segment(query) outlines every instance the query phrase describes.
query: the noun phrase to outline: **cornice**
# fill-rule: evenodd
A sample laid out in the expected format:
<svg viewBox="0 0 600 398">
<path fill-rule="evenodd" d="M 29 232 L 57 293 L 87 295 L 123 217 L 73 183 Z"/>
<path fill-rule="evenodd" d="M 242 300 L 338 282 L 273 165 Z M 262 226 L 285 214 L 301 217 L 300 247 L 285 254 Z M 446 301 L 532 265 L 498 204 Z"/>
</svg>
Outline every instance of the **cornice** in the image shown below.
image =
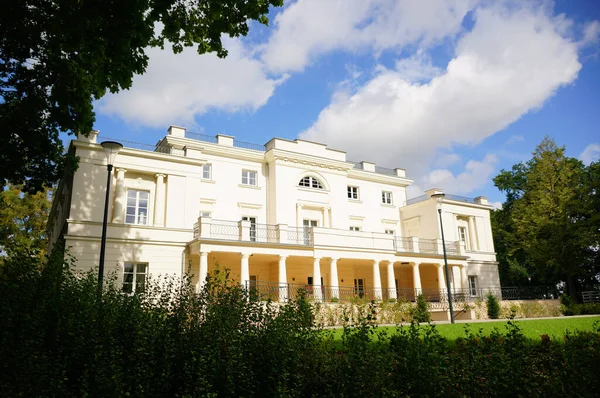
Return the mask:
<svg viewBox="0 0 600 398">
<path fill-rule="evenodd" d="M 363 180 L 382 183 L 395 186 L 406 187 L 412 184 L 413 180 L 403 177 L 394 176 L 361 170 L 359 169 L 352 169 L 348 171 L 348 177 Z"/>
<path fill-rule="evenodd" d="M 265 155 L 265 160 L 270 163 L 280 164 L 309 166 L 331 171 L 346 172 L 352 168 L 353 164 L 347 162 L 310 155 L 288 151 L 280 149 L 272 148 Z"/>
<path fill-rule="evenodd" d="M 177 146 L 186 147 L 198 150 L 204 154 L 208 154 L 227 157 L 237 159 L 264 162 L 265 155 L 264 152 L 242 148 L 226 146 L 192 139 L 167 136 L 166 139 L 169 144 L 176 144 Z"/>
<path fill-rule="evenodd" d="M 206 160 L 173 155 L 150 151 L 124 147 L 119 153 L 121 155 L 128 155 L 134 157 L 138 157 L 175 163 L 179 163 L 198 166 L 201 166 L 206 163 Z M 100 144 L 74 140 L 73 144 L 75 147 L 102 152 L 103 150 Z"/>
</svg>

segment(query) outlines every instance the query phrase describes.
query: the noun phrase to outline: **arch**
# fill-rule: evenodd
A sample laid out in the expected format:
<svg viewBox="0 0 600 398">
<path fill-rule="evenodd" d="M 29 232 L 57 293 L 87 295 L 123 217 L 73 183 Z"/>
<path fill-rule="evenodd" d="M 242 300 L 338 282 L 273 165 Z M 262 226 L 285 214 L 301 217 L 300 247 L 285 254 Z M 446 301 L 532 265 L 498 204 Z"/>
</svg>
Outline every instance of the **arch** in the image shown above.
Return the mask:
<svg viewBox="0 0 600 398">
<path fill-rule="evenodd" d="M 329 185 L 325 179 L 319 174 L 314 172 L 308 171 L 300 174 L 297 186 L 301 187 L 317 189 L 325 190 L 329 191 Z"/>
</svg>

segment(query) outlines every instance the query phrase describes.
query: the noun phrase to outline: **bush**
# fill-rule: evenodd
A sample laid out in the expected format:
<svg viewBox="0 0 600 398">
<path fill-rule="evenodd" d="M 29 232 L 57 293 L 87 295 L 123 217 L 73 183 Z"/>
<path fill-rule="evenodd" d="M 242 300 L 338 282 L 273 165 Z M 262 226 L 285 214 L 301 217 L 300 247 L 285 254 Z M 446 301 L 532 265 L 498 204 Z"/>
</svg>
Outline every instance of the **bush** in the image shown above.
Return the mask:
<svg viewBox="0 0 600 398">
<path fill-rule="evenodd" d="M 561 308 L 561 312 L 566 316 L 577 315 L 600 314 L 600 303 L 594 303 L 576 304 L 572 302 L 572 298 L 564 293 L 560 298 Z"/>
<path fill-rule="evenodd" d="M 428 310 L 428 305 L 423 295 L 419 294 L 417 297 L 416 304 L 415 306 L 411 308 L 411 315 L 414 322 L 421 323 L 429 323 L 431 320 L 430 314 Z"/>
<path fill-rule="evenodd" d="M 497 298 L 490 291 L 486 297 L 487 310 L 488 318 L 493 319 L 498 319 L 500 314 L 500 306 Z"/>
<path fill-rule="evenodd" d="M 341 341 L 315 326 L 314 306 L 302 292 L 293 302 L 280 306 L 251 299 L 247 291 L 229 279 L 226 271 L 217 272 L 209 278 L 202 292 L 195 294 L 189 280 L 166 278 L 149 282 L 145 294 L 123 295 L 110 278 L 100 301 L 96 293 L 96 280 L 93 274 L 79 275 L 73 274 L 62 260 L 54 258 L 45 268 L 30 257 L 8 258 L 0 276 L 0 387 L 3 396 L 26 396 L 97 397 L 130 396 L 158 397 L 223 396 L 298 397 L 461 396 L 593 396 L 600 388 L 597 372 L 600 347 L 600 325 L 591 331 L 568 334 L 563 343 L 546 338 L 536 345 L 526 341 L 516 323 L 509 322 L 490 336 L 467 333 L 452 346 L 438 333 L 434 325 L 399 327 L 392 334 L 378 333 L 374 323 L 382 313 L 374 303 L 365 304 L 353 315 L 355 322 L 344 327 Z M 420 296 L 419 312 L 428 309 Z M 410 305 L 396 302 L 393 306 Z"/>
</svg>

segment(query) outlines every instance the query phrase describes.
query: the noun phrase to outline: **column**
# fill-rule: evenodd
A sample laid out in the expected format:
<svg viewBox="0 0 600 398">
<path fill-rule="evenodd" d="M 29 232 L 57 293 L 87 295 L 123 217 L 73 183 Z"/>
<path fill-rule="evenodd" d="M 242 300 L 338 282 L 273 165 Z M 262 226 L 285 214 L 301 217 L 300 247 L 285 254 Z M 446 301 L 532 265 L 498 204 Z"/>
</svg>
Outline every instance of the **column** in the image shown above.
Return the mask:
<svg viewBox="0 0 600 398">
<path fill-rule="evenodd" d="M 287 256 L 279 256 L 279 302 L 283 302 L 287 301 L 288 296 L 287 273 L 286 266 L 286 262 Z"/>
<path fill-rule="evenodd" d="M 419 267 L 420 263 L 413 263 L 413 287 L 415 291 L 415 299 L 418 294 L 422 293 L 421 281 Z"/>
<path fill-rule="evenodd" d="M 474 218 L 475 217 L 471 216 L 468 219 L 468 225 L 470 244 L 470 250 L 475 251 L 479 250 L 477 239 L 477 234 L 476 234 Z"/>
<path fill-rule="evenodd" d="M 380 274 L 379 261 L 375 260 L 373 262 L 373 281 L 374 299 L 377 300 L 381 300 L 382 298 L 381 279 Z"/>
<path fill-rule="evenodd" d="M 156 186 L 155 201 L 154 222 L 154 226 L 164 227 L 165 223 L 164 224 L 165 199 L 165 188 L 164 179 L 165 175 L 160 173 L 156 175 Z"/>
<path fill-rule="evenodd" d="M 339 299 L 340 287 L 339 289 L 338 269 L 337 265 L 338 259 L 336 258 L 331 258 L 330 268 L 331 282 L 330 282 L 333 287 L 331 293 L 331 297 Z"/>
<path fill-rule="evenodd" d="M 248 286 L 250 277 L 249 272 L 249 254 L 243 253 L 242 252 L 241 259 L 240 280 L 242 287 L 246 288 L 250 286 Z"/>
<path fill-rule="evenodd" d="M 320 258 L 314 258 L 313 267 L 313 296 L 316 301 L 321 301 L 322 299 L 321 277 L 320 264 Z"/>
<path fill-rule="evenodd" d="M 387 266 L 387 273 L 388 285 L 389 299 L 397 299 L 397 291 L 395 283 L 394 262 L 393 260 L 389 260 Z"/>
<path fill-rule="evenodd" d="M 206 279 L 208 271 L 208 252 L 201 252 L 200 254 L 199 273 L 199 277 L 197 287 L 197 292 L 201 291 L 205 284 Z"/>
<path fill-rule="evenodd" d="M 468 279 L 467 266 L 465 265 L 461 265 L 460 269 L 461 273 L 461 289 L 462 287 L 464 293 L 466 293 L 468 288 Z"/>
<path fill-rule="evenodd" d="M 126 198 L 126 193 L 124 177 L 126 169 L 121 168 L 116 169 L 117 175 L 116 185 L 114 193 L 114 201 L 113 216 L 112 223 L 123 223 L 124 219 Z"/>
<path fill-rule="evenodd" d="M 446 288 L 446 284 L 444 270 L 444 265 L 442 264 L 437 264 L 438 278 L 438 285 L 440 290 L 442 290 Z"/>
</svg>

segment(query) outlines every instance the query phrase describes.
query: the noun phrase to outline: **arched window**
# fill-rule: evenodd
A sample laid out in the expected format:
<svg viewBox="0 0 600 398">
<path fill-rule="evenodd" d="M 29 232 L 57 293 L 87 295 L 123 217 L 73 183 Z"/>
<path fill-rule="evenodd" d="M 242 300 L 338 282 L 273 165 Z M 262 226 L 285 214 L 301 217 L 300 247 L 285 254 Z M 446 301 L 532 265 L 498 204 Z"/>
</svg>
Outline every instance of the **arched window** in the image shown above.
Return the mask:
<svg viewBox="0 0 600 398">
<path fill-rule="evenodd" d="M 319 189 L 324 189 L 324 188 L 323 184 L 319 180 L 312 176 L 305 176 L 300 180 L 298 185 L 303 187 L 307 187 Z"/>
</svg>

